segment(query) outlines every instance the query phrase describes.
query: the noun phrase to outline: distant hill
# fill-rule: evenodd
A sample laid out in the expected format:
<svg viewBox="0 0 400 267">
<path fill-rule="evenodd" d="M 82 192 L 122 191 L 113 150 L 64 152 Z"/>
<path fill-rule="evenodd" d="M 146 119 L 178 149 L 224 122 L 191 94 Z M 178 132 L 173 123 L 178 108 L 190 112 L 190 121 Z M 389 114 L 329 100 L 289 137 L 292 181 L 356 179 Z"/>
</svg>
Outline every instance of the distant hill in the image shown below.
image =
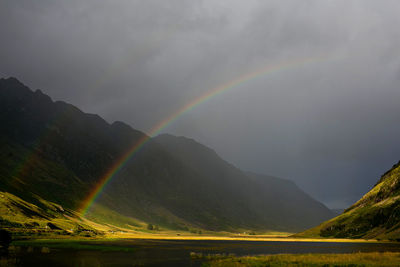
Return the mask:
<svg viewBox="0 0 400 267">
<path fill-rule="evenodd" d="M 234 231 L 241 229 L 294 231 L 311 227 L 333 216 L 330 210 L 304 193 L 293 183 L 282 179 L 253 174 L 244 173 L 219 157 L 214 151 L 188 138 L 162 135 L 151 140 L 118 172 L 86 217 L 97 222 L 140 227 L 140 223 L 153 223 L 166 228 L 175 229 L 201 228 L 211 230 L 223 230 Z M 0 79 L 0 190 L 11 199 L 20 199 L 31 210 L 39 209 L 43 215 L 48 211 L 48 203 L 58 205 L 76 216 L 75 211 L 106 171 L 134 144 L 145 134 L 121 122 L 108 123 L 97 115 L 84 113 L 74 106 L 61 101 L 54 101 L 39 90 L 33 91 L 14 78 Z M 12 213 L 6 220 L 12 220 Z"/>
<path fill-rule="evenodd" d="M 343 212 L 344 213 L 316 227 L 297 235 L 299 236 L 314 236 L 345 238 L 362 238 L 393 239 L 400 240 L 400 161 L 383 175 L 375 186 L 357 202 Z"/>
<path fill-rule="evenodd" d="M 322 204 L 316 201 L 297 187 L 293 182 L 284 179 L 251 173 L 244 173 L 218 156 L 217 153 L 192 139 L 164 134 L 153 139 L 163 145 L 174 158 L 188 166 L 202 178 L 199 188 L 204 190 L 199 197 L 203 198 L 197 205 L 222 207 L 230 221 L 242 221 L 246 225 L 259 228 L 267 224 L 271 229 L 284 230 L 297 230 L 304 229 L 309 225 L 314 225 L 325 218 L 330 218 L 335 215 Z M 215 210 L 215 216 L 223 210 Z"/>
</svg>

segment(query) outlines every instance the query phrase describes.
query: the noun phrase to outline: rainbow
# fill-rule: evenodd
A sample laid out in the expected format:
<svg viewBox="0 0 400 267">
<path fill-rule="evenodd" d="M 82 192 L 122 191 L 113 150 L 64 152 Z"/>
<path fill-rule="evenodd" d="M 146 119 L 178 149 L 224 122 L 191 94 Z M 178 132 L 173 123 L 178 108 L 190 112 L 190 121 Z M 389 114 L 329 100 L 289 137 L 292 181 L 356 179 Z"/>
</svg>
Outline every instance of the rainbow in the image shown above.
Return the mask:
<svg viewBox="0 0 400 267">
<path fill-rule="evenodd" d="M 154 136 L 158 134 L 164 129 L 174 122 L 184 114 L 190 111 L 204 102 L 225 92 L 230 89 L 237 87 L 249 81 L 267 74 L 275 72 L 289 69 L 307 64 L 321 61 L 325 59 L 324 57 L 314 57 L 297 60 L 282 62 L 282 63 L 266 67 L 260 70 L 246 74 L 227 83 L 221 85 L 206 92 L 206 93 L 183 106 L 178 110 L 157 124 L 149 131 L 148 136 L 144 136 L 115 162 L 111 167 L 101 178 L 95 187 L 87 197 L 83 201 L 79 211 L 82 216 L 85 216 L 92 205 L 102 192 L 107 184 L 124 165 L 134 155 Z"/>
</svg>

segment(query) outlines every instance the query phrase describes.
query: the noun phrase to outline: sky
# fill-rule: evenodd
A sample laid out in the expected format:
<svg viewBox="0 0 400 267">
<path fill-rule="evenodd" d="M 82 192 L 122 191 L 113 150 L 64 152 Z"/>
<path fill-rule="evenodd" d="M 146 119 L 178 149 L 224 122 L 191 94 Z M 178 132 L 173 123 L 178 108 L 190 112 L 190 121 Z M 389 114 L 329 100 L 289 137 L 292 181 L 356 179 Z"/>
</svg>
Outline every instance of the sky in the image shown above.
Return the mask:
<svg viewBox="0 0 400 267">
<path fill-rule="evenodd" d="M 352 204 L 373 187 L 383 173 L 400 160 L 400 52 L 400 1 L 350 0 L 259 0 L 201 0 L 195 1 L 173 0 L 17 0 L 0 0 L 0 77 L 16 77 L 33 89 L 40 89 L 54 99 L 72 103 L 86 112 L 99 114 L 109 122 L 119 120 L 145 132 L 189 102 L 222 85 L 265 68 L 279 66 L 276 70 L 246 81 L 200 104 L 165 128 L 163 132 L 192 138 L 212 148 L 224 159 L 242 169 L 276 176 L 293 180 L 305 191 L 331 208 L 344 208 Z M 283 62 L 299 62 L 283 68 L 279 68 Z"/>
</svg>

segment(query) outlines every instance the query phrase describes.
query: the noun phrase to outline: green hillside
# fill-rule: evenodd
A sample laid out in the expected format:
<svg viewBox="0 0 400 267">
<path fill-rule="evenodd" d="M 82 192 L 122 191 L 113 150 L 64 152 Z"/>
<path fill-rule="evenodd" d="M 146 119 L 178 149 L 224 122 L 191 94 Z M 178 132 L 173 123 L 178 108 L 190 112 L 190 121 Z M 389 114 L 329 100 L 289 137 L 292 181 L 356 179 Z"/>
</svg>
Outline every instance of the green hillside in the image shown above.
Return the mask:
<svg viewBox="0 0 400 267">
<path fill-rule="evenodd" d="M 321 224 L 317 227 L 306 231 L 297 236 L 302 236 L 348 238 L 366 238 L 389 239 L 396 240 L 400 239 L 400 161 L 383 175 L 373 189 L 366 194 L 358 201 L 350 207 L 341 215 Z"/>
<path fill-rule="evenodd" d="M 30 203 L 12 194 L 5 192 L 0 192 L 0 228 L 5 228 L 13 232 L 14 236 L 19 236 L 20 238 L 29 237 L 39 237 L 43 238 L 48 237 L 54 237 L 54 235 L 85 237 L 98 236 L 104 233 L 90 226 L 90 223 L 81 220 L 77 213 L 69 209 L 64 209 L 61 205 L 36 197 L 36 199 L 39 204 L 37 205 Z"/>
</svg>

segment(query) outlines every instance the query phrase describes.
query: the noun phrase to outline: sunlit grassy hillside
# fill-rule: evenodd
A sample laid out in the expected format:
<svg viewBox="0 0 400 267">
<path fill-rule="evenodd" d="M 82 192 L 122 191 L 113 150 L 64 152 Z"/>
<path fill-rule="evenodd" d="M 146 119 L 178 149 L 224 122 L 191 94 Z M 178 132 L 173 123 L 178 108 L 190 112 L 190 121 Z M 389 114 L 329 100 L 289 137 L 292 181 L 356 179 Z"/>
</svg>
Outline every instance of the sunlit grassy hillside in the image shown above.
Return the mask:
<svg viewBox="0 0 400 267">
<path fill-rule="evenodd" d="M 27 237 L 32 238 L 36 237 L 39 238 L 59 236 L 82 236 L 86 237 L 102 235 L 102 232 L 97 230 L 85 222 L 81 220 L 78 214 L 69 209 L 65 209 L 59 205 L 37 197 L 38 205 L 27 202 L 16 196 L 6 192 L 0 192 L 0 227 L 12 232 L 15 238 Z"/>
<path fill-rule="evenodd" d="M 400 162 L 392 167 L 389 171 L 384 174 L 374 188 L 365 195 L 358 201 L 339 216 L 321 224 L 317 227 L 306 231 L 295 236 L 324 237 L 332 237 L 341 238 L 345 237 L 356 238 L 366 238 L 389 239 L 396 240 L 400 239 Z"/>
</svg>

